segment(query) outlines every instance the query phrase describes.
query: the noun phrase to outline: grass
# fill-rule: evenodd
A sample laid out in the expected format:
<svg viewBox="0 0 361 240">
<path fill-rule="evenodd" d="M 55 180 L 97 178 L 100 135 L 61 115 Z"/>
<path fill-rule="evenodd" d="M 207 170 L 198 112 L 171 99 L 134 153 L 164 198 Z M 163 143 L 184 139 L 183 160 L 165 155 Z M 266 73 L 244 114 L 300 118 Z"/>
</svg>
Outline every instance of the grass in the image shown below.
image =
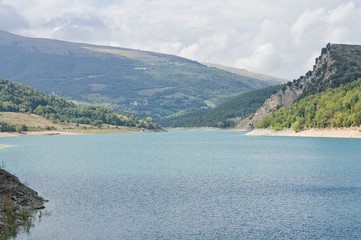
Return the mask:
<svg viewBox="0 0 361 240">
<path fill-rule="evenodd" d="M 58 125 L 54 124 L 49 120 L 43 117 L 33 114 L 24 113 L 6 112 L 0 112 L 0 121 L 3 122 L 14 125 L 22 125 L 22 124 L 26 125 L 30 128 L 40 128 L 48 126 L 61 127 Z"/>
<path fill-rule="evenodd" d="M 28 126 L 29 130 L 34 132 L 47 131 L 62 132 L 66 132 L 82 134 L 100 134 L 119 133 L 123 133 L 142 132 L 142 129 L 129 127 L 118 126 L 103 124 L 101 128 L 95 126 L 83 124 L 67 123 L 53 123 L 52 121 L 40 116 L 33 114 L 24 113 L 4 112 L 0 112 L 0 122 L 5 122 L 12 125 L 24 125 Z"/>
</svg>

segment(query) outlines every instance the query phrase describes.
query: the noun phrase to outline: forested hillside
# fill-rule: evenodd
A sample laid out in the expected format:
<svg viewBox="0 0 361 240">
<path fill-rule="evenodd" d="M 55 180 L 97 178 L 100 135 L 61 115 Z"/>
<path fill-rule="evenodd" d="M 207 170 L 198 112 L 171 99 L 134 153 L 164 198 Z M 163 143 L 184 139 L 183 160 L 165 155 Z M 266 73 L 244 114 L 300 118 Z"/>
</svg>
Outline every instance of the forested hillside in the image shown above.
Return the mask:
<svg viewBox="0 0 361 240">
<path fill-rule="evenodd" d="M 138 116 L 145 117 L 150 116 L 157 119 L 183 111 L 205 107 L 209 104 L 217 105 L 221 102 L 240 93 L 269 86 L 270 82 L 247 76 L 232 73 L 215 68 L 206 66 L 195 61 L 171 55 L 116 47 L 90 45 L 81 43 L 74 43 L 49 39 L 40 39 L 23 37 L 6 32 L 0 30 L 0 76 L 25 85 L 30 86 L 50 94 L 54 93 L 60 96 L 70 97 L 77 100 L 93 103 L 107 103 L 117 107 L 122 112 L 134 113 Z"/>
<path fill-rule="evenodd" d="M 80 124 L 87 124 L 95 126 L 100 126 L 103 124 L 107 124 L 119 126 L 127 126 L 151 129 L 155 129 L 158 127 L 149 120 L 141 120 L 134 117 L 121 114 L 107 108 L 95 106 L 77 106 L 73 103 L 58 97 L 45 94 L 31 88 L 15 83 L 0 78 L 0 112 L 8 112 L 31 113 L 42 116 L 50 120 L 54 123 L 59 122 L 70 122 Z M 0 131 L 15 131 L 16 126 L 0 121 Z M 25 127 L 21 130 L 26 130 Z"/>
<path fill-rule="evenodd" d="M 342 127 L 361 126 L 361 79 L 333 89 L 329 89 L 322 93 L 307 96 L 298 102 L 289 107 L 283 107 L 262 120 L 257 125 L 258 128 L 271 128 L 275 130 L 280 130 L 284 128 L 291 128 L 296 131 L 309 128 L 325 128 L 332 127 L 337 128 Z"/>
<path fill-rule="evenodd" d="M 264 102 L 269 96 L 282 86 L 278 85 L 256 90 L 241 94 L 240 95 L 222 103 L 218 106 L 212 109 L 202 110 L 192 113 L 186 114 L 182 116 L 177 116 L 165 119 L 161 122 L 163 126 L 172 127 L 211 127 L 226 128 L 235 126 L 237 120 L 246 118 L 257 110 Z"/>
<path fill-rule="evenodd" d="M 312 69 L 298 79 L 283 85 L 282 88 L 265 101 L 261 108 L 258 109 L 248 125 L 253 126 L 262 126 L 258 122 L 269 115 L 273 112 L 282 107 L 288 107 L 306 97 L 314 94 L 321 93 L 329 89 L 335 88 L 356 80 L 361 77 L 361 45 L 331 44 L 327 44 L 327 46 L 321 50 L 321 55 L 315 60 L 315 64 Z M 289 125 L 287 124 L 279 123 L 282 125 Z"/>
</svg>

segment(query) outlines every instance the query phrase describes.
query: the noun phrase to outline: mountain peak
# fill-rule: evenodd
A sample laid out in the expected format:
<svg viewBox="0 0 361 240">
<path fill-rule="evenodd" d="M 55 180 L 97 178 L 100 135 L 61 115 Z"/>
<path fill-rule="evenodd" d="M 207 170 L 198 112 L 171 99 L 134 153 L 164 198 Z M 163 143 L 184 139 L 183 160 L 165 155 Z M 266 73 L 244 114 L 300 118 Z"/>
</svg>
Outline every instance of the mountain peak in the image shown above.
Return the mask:
<svg viewBox="0 0 361 240">
<path fill-rule="evenodd" d="M 288 107 L 296 101 L 314 93 L 322 92 L 329 88 L 334 88 L 355 80 L 361 76 L 361 45 L 335 44 L 329 44 L 321 50 L 321 55 L 316 60 L 312 70 L 308 71 L 305 75 L 292 82 L 285 83 L 282 88 L 275 93 L 268 99 L 265 102 L 261 108 L 257 110 L 254 116 L 249 124 L 254 126 L 262 119 L 269 115 L 269 114 L 283 106 Z"/>
</svg>

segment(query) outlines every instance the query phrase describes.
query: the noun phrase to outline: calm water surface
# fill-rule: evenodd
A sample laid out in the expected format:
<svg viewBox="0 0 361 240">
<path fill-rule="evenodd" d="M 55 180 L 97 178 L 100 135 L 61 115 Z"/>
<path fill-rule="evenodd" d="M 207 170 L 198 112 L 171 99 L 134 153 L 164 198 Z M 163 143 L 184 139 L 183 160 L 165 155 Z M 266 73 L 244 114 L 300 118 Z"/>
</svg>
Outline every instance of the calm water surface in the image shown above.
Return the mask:
<svg viewBox="0 0 361 240">
<path fill-rule="evenodd" d="M 16 239 L 32 239 L 37 240 L 62 239 L 361 239 L 361 140 L 355 139 L 265 137 L 251 137 L 239 132 L 225 131 L 172 131 L 167 133 L 74 136 L 55 136 L 8 138 L 1 138 L 0 143 L 12 146 L 0 150 L 0 161 L 4 161 L 6 168 L 50 201 L 42 212 L 43 217 L 34 219 L 34 226 L 29 234 L 21 232 Z"/>
</svg>

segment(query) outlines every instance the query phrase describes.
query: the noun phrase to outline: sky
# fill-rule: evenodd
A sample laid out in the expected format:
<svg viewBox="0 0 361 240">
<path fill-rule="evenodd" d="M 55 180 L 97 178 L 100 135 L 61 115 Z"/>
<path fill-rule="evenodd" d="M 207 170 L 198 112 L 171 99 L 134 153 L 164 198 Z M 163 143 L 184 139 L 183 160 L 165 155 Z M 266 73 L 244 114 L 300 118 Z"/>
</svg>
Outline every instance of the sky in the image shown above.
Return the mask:
<svg viewBox="0 0 361 240">
<path fill-rule="evenodd" d="M 25 36 L 58 39 L 62 40 L 123 47 L 172 54 L 192 59 L 201 62 L 215 63 L 240 68 L 284 78 L 288 80 L 296 79 L 311 69 L 322 48 L 328 43 L 361 44 L 361 0 L 304 0 L 300 1 L 280 0 L 145 0 L 0 0 L 0 29 Z"/>
</svg>

